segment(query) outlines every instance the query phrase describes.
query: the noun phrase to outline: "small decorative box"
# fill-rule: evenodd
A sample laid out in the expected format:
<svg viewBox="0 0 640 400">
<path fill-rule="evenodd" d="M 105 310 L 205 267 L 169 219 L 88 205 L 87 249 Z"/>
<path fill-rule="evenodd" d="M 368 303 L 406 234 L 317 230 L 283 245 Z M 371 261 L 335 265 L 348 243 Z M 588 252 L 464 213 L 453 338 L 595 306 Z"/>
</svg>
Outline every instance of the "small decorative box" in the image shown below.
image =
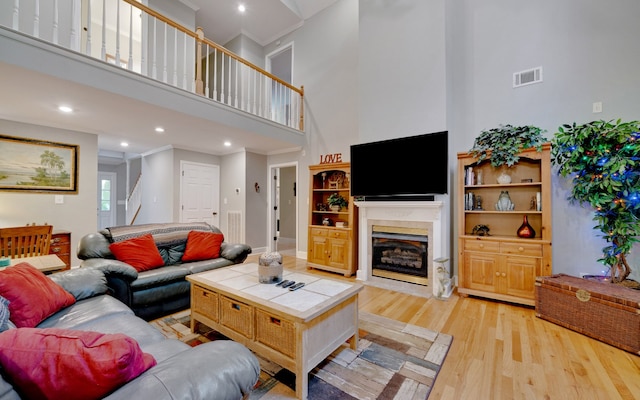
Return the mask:
<svg viewBox="0 0 640 400">
<path fill-rule="evenodd" d="M 10 263 L 11 259 L 7 257 L 0 257 L 0 267 L 5 267 L 10 265 Z"/>
</svg>

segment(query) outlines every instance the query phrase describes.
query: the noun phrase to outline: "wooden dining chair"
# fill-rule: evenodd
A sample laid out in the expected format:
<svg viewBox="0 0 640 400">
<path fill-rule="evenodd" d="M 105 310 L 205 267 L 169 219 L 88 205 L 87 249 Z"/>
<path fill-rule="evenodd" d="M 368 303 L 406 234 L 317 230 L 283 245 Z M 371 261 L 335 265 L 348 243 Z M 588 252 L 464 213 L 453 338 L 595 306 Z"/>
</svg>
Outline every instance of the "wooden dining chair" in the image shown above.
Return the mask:
<svg viewBox="0 0 640 400">
<path fill-rule="evenodd" d="M 52 229 L 52 225 L 31 225 L 33 226 L 16 227 L 0 228 L 0 255 L 5 257 L 14 258 L 31 257 L 45 255 L 49 254 L 49 250 L 51 241 Z"/>
</svg>

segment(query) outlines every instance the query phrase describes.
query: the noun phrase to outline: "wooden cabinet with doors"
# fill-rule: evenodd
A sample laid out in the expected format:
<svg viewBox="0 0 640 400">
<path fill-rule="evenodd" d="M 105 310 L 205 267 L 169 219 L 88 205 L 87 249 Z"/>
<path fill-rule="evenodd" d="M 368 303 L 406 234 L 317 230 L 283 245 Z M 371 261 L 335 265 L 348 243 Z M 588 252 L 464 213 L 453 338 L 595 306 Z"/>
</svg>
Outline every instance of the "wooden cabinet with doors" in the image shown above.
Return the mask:
<svg viewBox="0 0 640 400">
<path fill-rule="evenodd" d="M 308 249 L 308 267 L 340 273 L 346 276 L 350 276 L 354 274 L 357 268 L 357 209 L 350 194 L 350 163 L 336 163 L 332 164 L 323 164 L 310 166 L 310 179 Z M 332 210 L 328 204 L 328 198 L 333 194 L 338 194 L 345 198 L 348 204 L 340 210 Z"/>
<path fill-rule="evenodd" d="M 532 148 L 521 151 L 519 163 L 509 168 L 493 168 L 488 160 L 479 163 L 468 153 L 458 153 L 458 249 L 459 294 L 464 295 L 474 295 L 528 305 L 535 305 L 535 284 L 537 276 L 552 275 L 551 238 L 550 144 L 545 144 L 541 153 Z M 525 217 L 535 232 L 534 238 L 519 237 L 517 233 Z M 512 207 L 505 208 L 497 205 L 503 193 L 508 194 Z M 497 179 L 504 173 L 509 174 L 510 182 L 506 179 Z M 488 228 L 488 235 L 484 234 L 484 227 Z"/>
<path fill-rule="evenodd" d="M 49 254 L 54 254 L 58 256 L 66 265 L 65 269 L 69 269 L 71 265 L 71 233 L 67 231 L 59 231 L 53 230 L 51 237 L 51 243 L 49 249 Z"/>
</svg>

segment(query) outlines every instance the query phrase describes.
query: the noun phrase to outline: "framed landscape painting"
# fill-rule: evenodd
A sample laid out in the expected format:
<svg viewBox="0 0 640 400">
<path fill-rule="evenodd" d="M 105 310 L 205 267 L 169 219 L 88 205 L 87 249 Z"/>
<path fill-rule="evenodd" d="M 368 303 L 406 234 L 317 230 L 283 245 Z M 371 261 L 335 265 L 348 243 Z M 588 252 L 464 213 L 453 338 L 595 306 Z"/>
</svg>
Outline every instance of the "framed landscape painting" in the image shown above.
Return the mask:
<svg viewBox="0 0 640 400">
<path fill-rule="evenodd" d="M 74 145 L 52 142 L 36 139 L 32 139 L 8 136 L 0 134 L 0 191 L 40 192 L 63 193 L 74 194 L 78 192 L 78 145 Z"/>
</svg>

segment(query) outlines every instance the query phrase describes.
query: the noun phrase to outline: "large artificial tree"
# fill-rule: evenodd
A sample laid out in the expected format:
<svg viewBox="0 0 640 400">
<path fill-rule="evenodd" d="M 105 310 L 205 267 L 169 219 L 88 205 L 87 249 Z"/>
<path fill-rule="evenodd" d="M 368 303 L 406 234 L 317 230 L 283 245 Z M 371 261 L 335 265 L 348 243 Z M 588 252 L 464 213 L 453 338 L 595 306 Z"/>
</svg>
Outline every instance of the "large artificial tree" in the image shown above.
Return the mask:
<svg viewBox="0 0 640 400">
<path fill-rule="evenodd" d="M 573 124 L 560 126 L 552 141 L 552 163 L 560 167 L 558 172 L 562 177 L 572 176 L 573 187 L 569 200 L 583 205 L 588 204 L 595 210 L 594 219 L 597 225 L 593 228 L 600 230 L 608 245 L 603 248 L 603 256 L 598 261 L 610 266 L 611 282 L 622 282 L 630 275 L 631 269 L 627 261 L 627 256 L 635 243 L 639 241 L 640 229 L 640 122 L 604 121 L 600 120 L 580 125 Z"/>
</svg>

